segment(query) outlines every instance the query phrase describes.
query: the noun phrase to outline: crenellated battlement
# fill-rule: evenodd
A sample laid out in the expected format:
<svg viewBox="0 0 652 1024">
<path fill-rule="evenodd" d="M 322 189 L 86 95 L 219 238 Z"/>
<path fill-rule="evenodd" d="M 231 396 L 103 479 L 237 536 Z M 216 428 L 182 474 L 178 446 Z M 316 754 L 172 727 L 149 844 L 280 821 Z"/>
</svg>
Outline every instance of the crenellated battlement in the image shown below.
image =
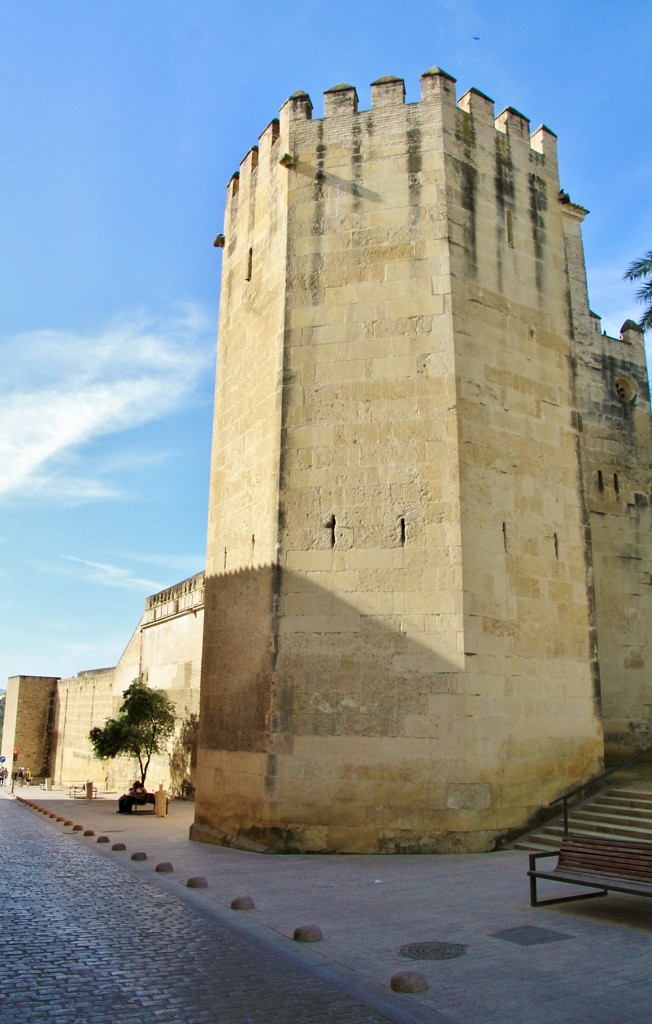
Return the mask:
<svg viewBox="0 0 652 1024">
<path fill-rule="evenodd" d="M 186 579 L 175 585 L 147 598 L 145 604 L 145 613 L 142 625 L 147 626 L 166 618 L 189 612 L 194 612 L 203 607 L 204 600 L 205 572 L 200 572 L 194 576 Z"/>
<path fill-rule="evenodd" d="M 235 282 L 251 282 L 255 251 L 257 268 L 265 267 L 265 256 L 261 262 L 261 247 L 283 221 L 279 214 L 286 203 L 297 204 L 298 219 L 308 217 L 314 198 L 353 196 L 351 214 L 359 218 L 362 200 L 375 204 L 379 183 L 396 174 L 392 192 L 402 191 L 406 208 L 423 202 L 442 232 L 440 197 L 433 188 L 419 196 L 415 190 L 427 183 L 439 185 L 445 172 L 458 191 L 462 220 L 450 227 L 450 237 L 466 248 L 469 271 L 477 266 L 475 210 L 477 202 L 495 202 L 497 237 L 510 248 L 527 246 L 534 229 L 536 259 L 542 257 L 546 210 L 551 208 L 559 187 L 556 135 L 543 124 L 531 132 L 529 118 L 510 105 L 495 114 L 493 99 L 473 86 L 457 99 L 455 78 L 436 65 L 420 75 L 420 100 L 407 104 L 404 78 L 389 74 L 376 79 L 370 85 L 371 107 L 362 106 L 355 85 L 340 82 L 323 91 L 323 116 L 314 118 L 313 102 L 307 91 L 297 90 L 289 97 L 246 155 L 228 183 L 225 224 L 214 245 L 223 249 Z M 403 215 L 385 212 L 387 222 Z M 309 229 L 312 234 L 324 233 L 316 224 Z M 502 276 L 502 256 L 495 260 Z M 254 290 L 262 279 L 254 274 Z M 364 201 L 364 208 L 369 213 L 374 207 Z M 538 270 L 537 288 L 544 280 Z M 442 155 L 448 167 L 444 173 Z"/>
<path fill-rule="evenodd" d="M 406 104 L 405 82 L 402 78 L 391 75 L 381 77 L 370 83 L 371 107 L 361 109 L 356 88 L 348 83 L 340 83 L 325 90 L 323 94 L 324 110 L 322 118 L 314 118 L 315 122 L 329 122 L 335 119 L 349 119 L 377 112 L 387 113 L 406 107 L 413 109 L 436 102 L 446 105 L 451 116 L 456 108 L 468 115 L 479 125 L 490 126 L 515 143 L 527 143 L 531 149 L 556 165 L 556 135 L 542 124 L 532 133 L 529 119 L 513 107 L 507 106 L 498 115 L 494 116 L 494 101 L 474 86 L 456 100 L 456 79 L 439 67 L 432 67 L 420 76 L 421 98 L 417 103 Z M 280 134 L 289 139 L 293 128 L 313 119 L 313 105 L 310 95 L 302 90 L 296 90 L 281 107 L 280 120 L 274 120 L 260 138 L 260 144 L 266 155 Z M 241 163 L 240 173 L 246 168 L 256 166 L 252 149 Z M 230 193 L 235 194 L 240 185 L 234 175 L 229 184 Z"/>
</svg>

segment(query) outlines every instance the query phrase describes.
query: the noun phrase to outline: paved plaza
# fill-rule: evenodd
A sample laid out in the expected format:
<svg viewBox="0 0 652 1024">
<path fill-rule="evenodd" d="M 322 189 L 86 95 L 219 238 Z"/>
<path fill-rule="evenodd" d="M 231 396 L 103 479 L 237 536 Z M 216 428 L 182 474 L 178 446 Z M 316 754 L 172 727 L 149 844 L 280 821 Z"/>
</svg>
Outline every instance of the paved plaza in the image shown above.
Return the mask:
<svg viewBox="0 0 652 1024">
<path fill-rule="evenodd" d="M 116 795 L 90 800 L 69 800 L 67 792 L 30 787 L 15 794 L 83 828 L 76 830 L 0 791 L 0 833 L 4 863 L 0 881 L 3 956 L 0 960 L 1 1024 L 322 1024 L 384 1024 L 640 1024 L 650 1019 L 652 1000 L 652 903 L 642 898 L 619 896 L 536 909 L 529 907 L 526 852 L 512 851 L 485 855 L 399 856 L 293 856 L 253 854 L 188 841 L 193 804 L 173 801 L 165 819 L 152 814 L 116 815 Z M 406 969 L 420 972 L 429 987 L 418 995 L 392 992 L 390 977 Z M 295 927 L 318 924 L 324 938 L 312 944 L 293 941 Z M 254 901 L 253 910 L 232 910 L 232 900 L 246 895 Z M 188 879 L 205 878 L 206 887 L 188 888 Z M 173 871 L 155 870 L 165 861 Z M 406 948 L 420 959 L 405 957 Z"/>
</svg>

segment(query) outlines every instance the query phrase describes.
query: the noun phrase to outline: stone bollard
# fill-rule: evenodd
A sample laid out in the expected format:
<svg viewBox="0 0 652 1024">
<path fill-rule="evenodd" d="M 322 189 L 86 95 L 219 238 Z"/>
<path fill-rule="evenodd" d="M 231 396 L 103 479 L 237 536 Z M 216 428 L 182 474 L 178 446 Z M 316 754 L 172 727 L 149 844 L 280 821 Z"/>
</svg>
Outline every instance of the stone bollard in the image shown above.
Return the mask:
<svg viewBox="0 0 652 1024">
<path fill-rule="evenodd" d="M 45 790 L 46 791 L 50 792 L 52 789 L 52 778 L 45 778 L 44 782 Z"/>
<path fill-rule="evenodd" d="M 93 796 L 93 790 L 94 786 L 92 781 L 88 780 L 86 783 L 86 798 L 92 800 Z"/>
<path fill-rule="evenodd" d="M 293 934 L 294 941 L 299 942 L 314 942 L 321 941 L 323 937 L 320 927 L 315 924 L 307 924 L 296 927 Z"/>
<path fill-rule="evenodd" d="M 230 905 L 231 909 L 241 911 L 255 909 L 255 902 L 251 896 L 241 896 L 233 899 Z"/>
<path fill-rule="evenodd" d="M 392 976 L 390 981 L 391 989 L 396 992 L 410 994 L 425 992 L 429 987 L 428 982 L 425 976 L 419 972 L 410 970 L 398 971 Z"/>
</svg>

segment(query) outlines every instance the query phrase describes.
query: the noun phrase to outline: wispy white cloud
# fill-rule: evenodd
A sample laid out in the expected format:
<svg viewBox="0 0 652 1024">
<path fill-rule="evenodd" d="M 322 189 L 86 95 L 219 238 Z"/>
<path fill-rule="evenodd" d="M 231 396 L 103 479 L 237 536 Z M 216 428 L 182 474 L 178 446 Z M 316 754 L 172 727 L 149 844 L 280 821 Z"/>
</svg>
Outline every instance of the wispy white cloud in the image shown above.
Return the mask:
<svg viewBox="0 0 652 1024">
<path fill-rule="evenodd" d="M 114 480 L 121 461 L 119 456 L 100 466 L 86 457 L 86 444 L 166 416 L 189 403 L 212 364 L 214 345 L 212 325 L 199 309 L 189 307 L 178 316 L 156 322 L 143 316 L 122 321 L 92 336 L 59 331 L 39 331 L 3 340 L 4 366 L 0 382 L 0 495 L 42 496 L 61 502 L 99 500 L 122 495 Z M 160 453 L 140 454 L 133 457 L 145 462 L 162 458 Z"/>
<path fill-rule="evenodd" d="M 117 553 L 116 556 L 130 562 L 135 562 L 140 564 L 157 566 L 165 570 L 179 573 L 179 580 L 199 572 L 205 567 L 205 552 L 185 554 L 181 553 L 146 552 L 130 551 Z M 170 586 L 169 581 L 165 586 Z"/>
<path fill-rule="evenodd" d="M 92 561 L 75 556 L 63 556 L 64 565 L 48 566 L 50 570 L 67 576 L 71 576 L 83 582 L 109 587 L 138 591 L 150 594 L 165 588 L 165 584 L 158 581 L 134 575 L 131 569 L 109 563 Z"/>
</svg>

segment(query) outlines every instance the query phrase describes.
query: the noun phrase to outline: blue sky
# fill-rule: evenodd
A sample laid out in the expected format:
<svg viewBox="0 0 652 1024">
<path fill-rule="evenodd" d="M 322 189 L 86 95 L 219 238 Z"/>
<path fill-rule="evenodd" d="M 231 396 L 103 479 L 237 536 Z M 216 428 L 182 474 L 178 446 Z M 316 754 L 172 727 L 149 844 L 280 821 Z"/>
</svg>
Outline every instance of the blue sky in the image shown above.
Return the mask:
<svg viewBox="0 0 652 1024">
<path fill-rule="evenodd" d="M 591 212 L 584 229 L 591 305 L 611 334 L 639 310 L 621 274 L 632 259 L 652 248 L 652 164 L 650 52 L 652 5 L 641 2 L 524 0 L 345 3 L 232 3 L 198 0 L 0 0 L 0 311 L 0 689 L 9 674 L 66 675 L 115 664 L 138 622 L 146 596 L 202 569 L 204 561 L 210 440 L 221 254 L 211 244 L 222 225 L 226 182 L 287 97 L 300 87 L 311 93 L 315 118 L 322 115 L 322 92 L 340 81 L 356 86 L 362 108 L 370 106 L 370 82 L 389 73 L 405 78 L 408 102 L 419 99 L 419 74 L 436 64 L 458 79 L 458 96 L 473 86 L 494 98 L 497 112 L 509 105 L 558 133 L 562 187 Z"/>
</svg>

